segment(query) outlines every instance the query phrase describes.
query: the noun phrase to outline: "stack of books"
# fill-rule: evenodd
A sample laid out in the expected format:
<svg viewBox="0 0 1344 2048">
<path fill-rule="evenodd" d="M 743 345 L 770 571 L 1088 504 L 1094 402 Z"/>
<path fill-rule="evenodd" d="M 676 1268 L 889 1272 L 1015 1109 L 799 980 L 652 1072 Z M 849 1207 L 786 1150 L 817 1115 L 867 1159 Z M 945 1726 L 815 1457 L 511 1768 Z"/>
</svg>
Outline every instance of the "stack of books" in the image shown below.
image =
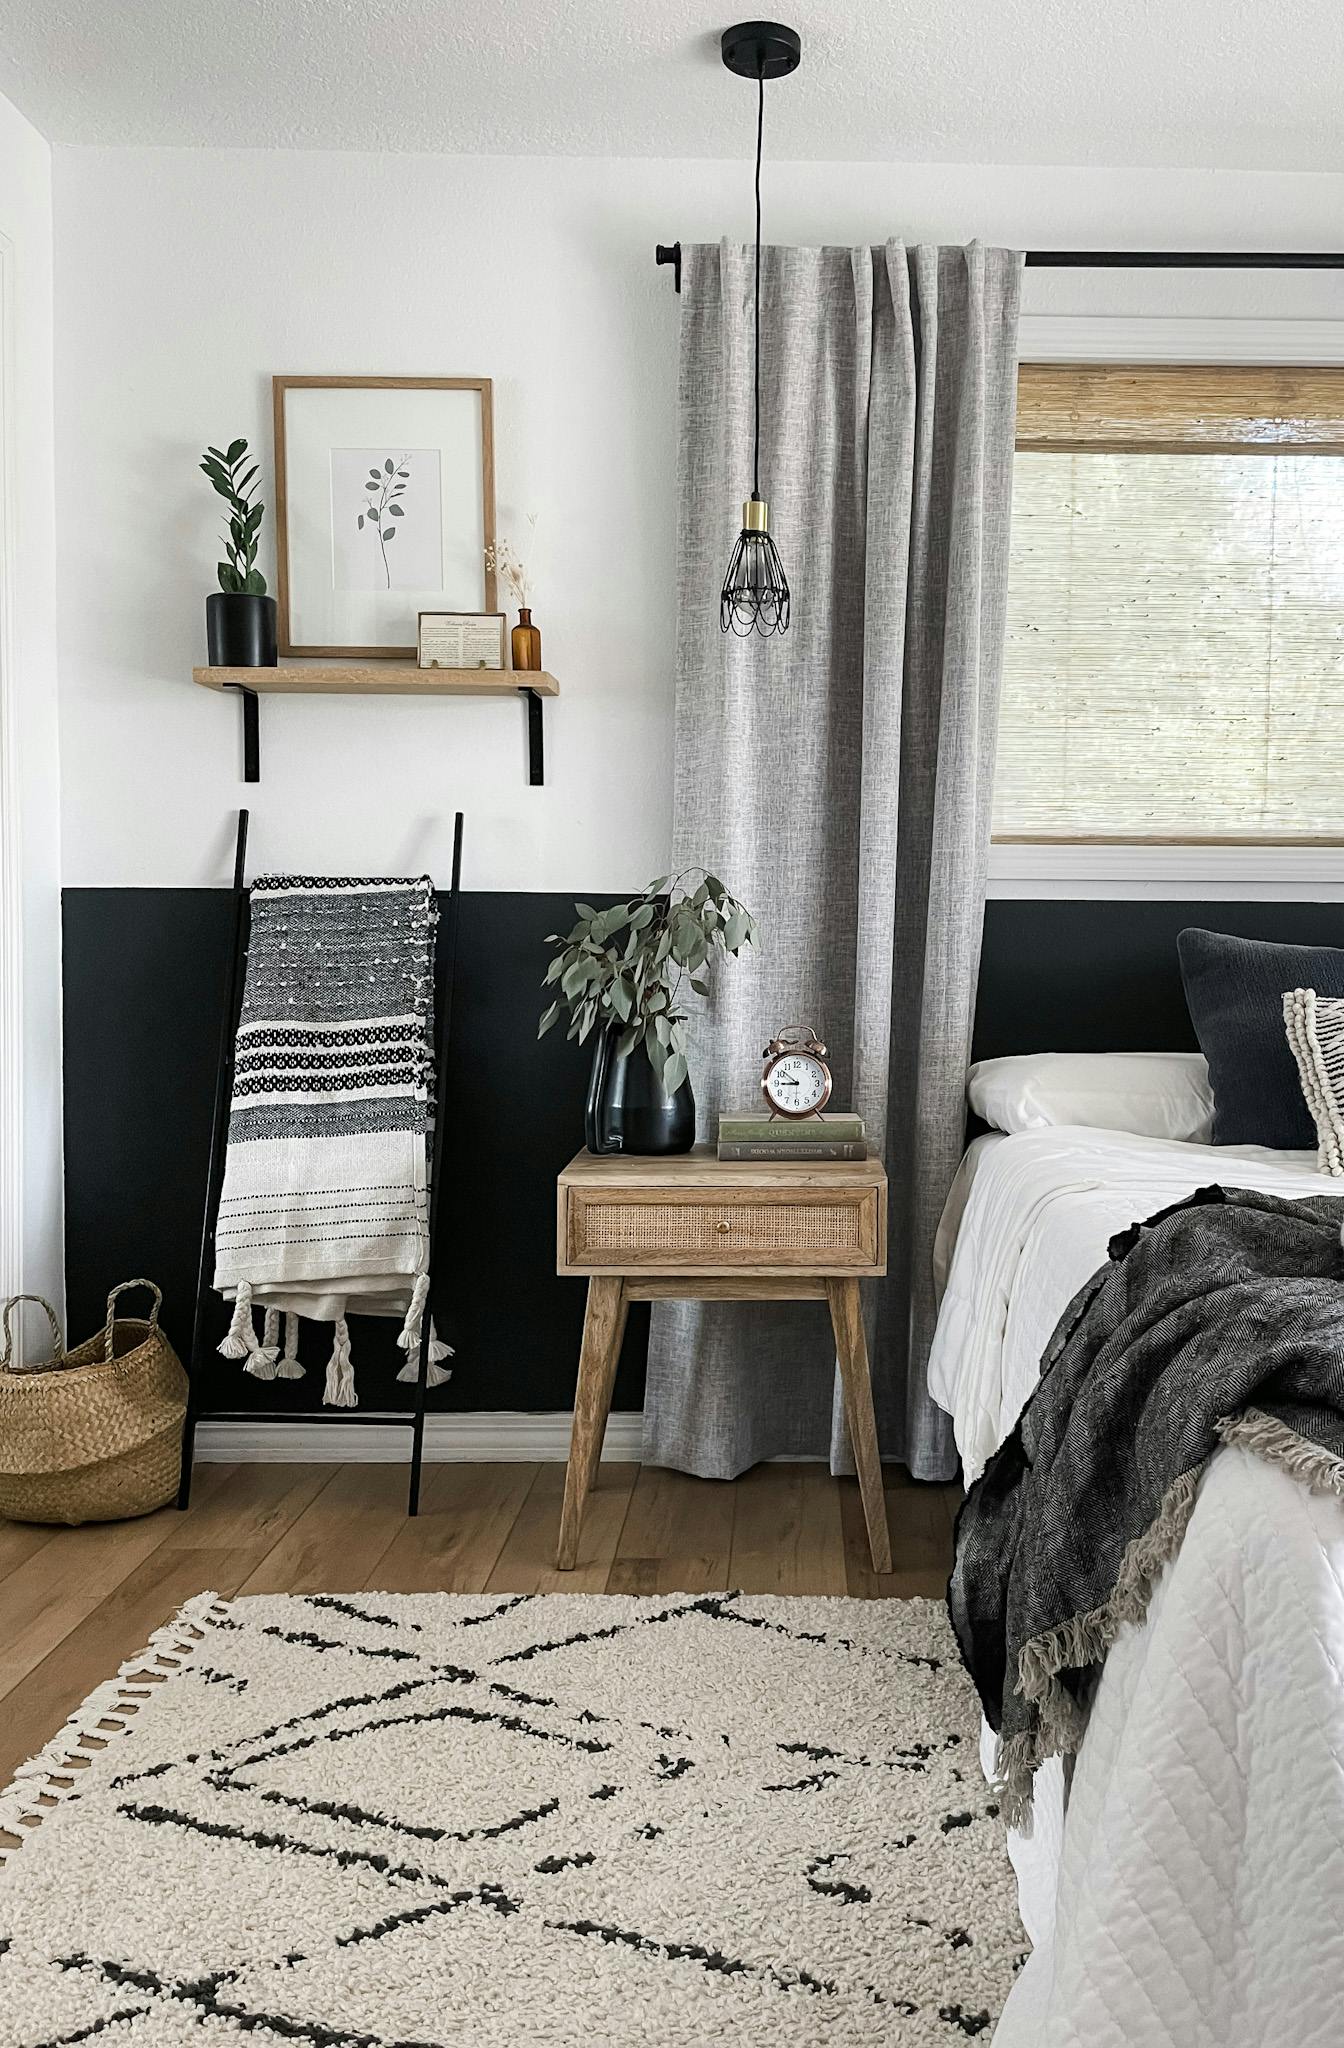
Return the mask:
<svg viewBox="0 0 1344 2048">
<path fill-rule="evenodd" d="M 864 1120 L 856 1114 L 827 1112 L 815 1117 L 792 1119 L 749 1113 L 719 1116 L 718 1157 L 721 1161 L 768 1163 L 783 1161 L 861 1161 L 868 1157 Z"/>
</svg>

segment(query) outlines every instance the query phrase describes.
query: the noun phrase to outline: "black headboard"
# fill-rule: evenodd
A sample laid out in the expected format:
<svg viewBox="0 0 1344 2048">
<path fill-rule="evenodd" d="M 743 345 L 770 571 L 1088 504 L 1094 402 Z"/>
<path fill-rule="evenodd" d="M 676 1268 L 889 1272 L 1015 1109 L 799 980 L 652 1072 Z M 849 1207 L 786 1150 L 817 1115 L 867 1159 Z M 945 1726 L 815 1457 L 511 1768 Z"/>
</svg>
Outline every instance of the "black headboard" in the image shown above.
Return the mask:
<svg viewBox="0 0 1344 2048">
<path fill-rule="evenodd" d="M 1254 938 L 1344 947 L 1344 903 L 1235 902 L 1084 899 L 996 900 L 987 903 L 973 1054 L 976 1059 L 1032 1051 L 1118 1051 L 1195 1049 L 1196 1043 L 1185 1004 L 1176 951 L 1176 935 L 1189 925 Z"/>
</svg>

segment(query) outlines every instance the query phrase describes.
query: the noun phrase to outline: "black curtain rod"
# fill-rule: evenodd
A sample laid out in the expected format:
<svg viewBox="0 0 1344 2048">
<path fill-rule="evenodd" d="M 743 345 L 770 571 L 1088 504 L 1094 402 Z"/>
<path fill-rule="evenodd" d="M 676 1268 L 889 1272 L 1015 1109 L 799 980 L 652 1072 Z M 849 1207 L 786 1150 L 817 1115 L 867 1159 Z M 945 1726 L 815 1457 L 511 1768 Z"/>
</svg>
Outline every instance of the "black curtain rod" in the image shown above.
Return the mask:
<svg viewBox="0 0 1344 2048">
<path fill-rule="evenodd" d="M 1344 252 L 1197 252 L 1030 250 L 1024 255 L 1027 267 L 1071 268 L 1321 270 L 1344 269 Z M 655 263 L 673 266 L 675 289 L 681 291 L 681 243 L 655 246 Z"/>
</svg>

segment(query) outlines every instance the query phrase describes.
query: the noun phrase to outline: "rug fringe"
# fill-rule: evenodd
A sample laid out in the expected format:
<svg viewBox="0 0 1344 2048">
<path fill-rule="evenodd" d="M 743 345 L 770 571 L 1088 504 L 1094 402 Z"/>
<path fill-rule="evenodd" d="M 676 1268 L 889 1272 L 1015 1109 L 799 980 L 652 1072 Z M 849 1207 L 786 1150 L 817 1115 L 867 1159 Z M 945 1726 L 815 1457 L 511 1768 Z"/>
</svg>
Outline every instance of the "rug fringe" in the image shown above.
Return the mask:
<svg viewBox="0 0 1344 2048">
<path fill-rule="evenodd" d="M 85 1790 L 87 1772 L 116 1736 L 130 1731 L 140 1706 L 151 1696 L 150 1687 L 183 1670 L 193 1659 L 210 1625 L 227 1615 L 227 1605 L 211 1590 L 188 1600 L 169 1623 L 155 1631 L 142 1651 L 121 1665 L 115 1677 L 97 1686 L 38 1754 L 19 1767 L 12 1782 L 0 1791 L 0 1834 L 17 1837 L 17 1847 L 0 1843 L 0 1868 L 16 1853 L 26 1835 L 33 1833 L 53 1806 Z"/>
</svg>

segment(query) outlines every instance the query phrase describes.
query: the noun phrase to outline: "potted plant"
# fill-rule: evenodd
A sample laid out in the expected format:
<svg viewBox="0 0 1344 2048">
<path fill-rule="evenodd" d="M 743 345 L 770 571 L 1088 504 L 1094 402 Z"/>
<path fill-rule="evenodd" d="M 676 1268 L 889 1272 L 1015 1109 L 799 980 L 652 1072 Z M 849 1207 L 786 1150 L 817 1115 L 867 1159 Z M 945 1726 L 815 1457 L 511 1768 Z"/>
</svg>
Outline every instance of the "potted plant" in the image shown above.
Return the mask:
<svg viewBox="0 0 1344 2048">
<path fill-rule="evenodd" d="M 653 881 L 640 896 L 602 911 L 576 902 L 577 921 L 567 935 L 550 934 L 547 943 L 557 948 L 542 985 L 559 989 L 540 1021 L 539 1038 L 568 1010 L 568 1038 L 583 1043 L 596 1031 L 585 1123 L 587 1148 L 593 1153 L 685 1153 L 695 1141 L 695 1103 L 688 1072 L 687 1017 L 682 1002 L 685 985 L 702 998 L 710 992 L 703 974 L 716 951 L 736 957 L 756 939 L 756 922 L 715 876 L 700 868 Z"/>
<path fill-rule="evenodd" d="M 218 565 L 219 590 L 206 598 L 208 658 L 213 667 L 268 667 L 277 663 L 276 600 L 267 594 L 265 578 L 255 565 L 264 504 L 254 499 L 259 471 L 255 463 L 248 465 L 248 442 L 240 437 L 224 451 L 208 447 L 199 465 L 229 508 L 223 560 Z"/>
</svg>

